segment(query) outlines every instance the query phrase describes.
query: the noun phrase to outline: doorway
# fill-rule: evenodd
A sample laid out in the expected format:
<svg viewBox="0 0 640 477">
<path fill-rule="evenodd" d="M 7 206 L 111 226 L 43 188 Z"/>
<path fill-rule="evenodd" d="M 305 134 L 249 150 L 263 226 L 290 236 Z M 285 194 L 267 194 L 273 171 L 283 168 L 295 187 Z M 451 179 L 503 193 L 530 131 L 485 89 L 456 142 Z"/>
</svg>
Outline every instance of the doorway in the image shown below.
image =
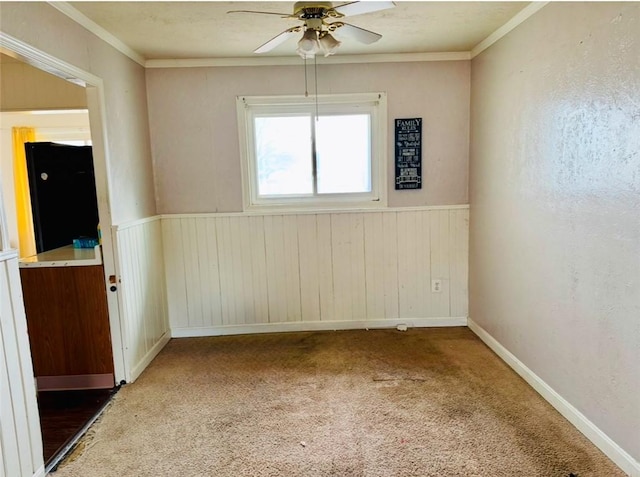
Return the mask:
<svg viewBox="0 0 640 477">
<path fill-rule="evenodd" d="M 100 414 L 118 388 L 108 389 L 75 390 L 67 391 L 47 391 L 38 393 L 38 408 L 42 435 L 44 460 L 47 471 L 54 471 L 57 465 L 73 447 L 78 437 L 82 435 Z"/>
<path fill-rule="evenodd" d="M 70 71 L 69 67 L 46 55 L 29 48 L 22 49 L 19 44 L 13 44 L 11 50 L 0 44 L 0 51 L 7 53 L 15 60 L 49 72 L 57 73 L 61 77 L 83 86 L 90 120 L 90 130 L 94 153 L 93 159 L 96 173 L 95 186 L 98 198 L 98 212 L 100 227 L 103 232 L 102 248 L 103 266 L 101 274 L 108 316 L 108 333 L 111 340 L 111 358 L 113 369 L 112 387 L 101 390 L 83 391 L 73 390 L 57 391 L 53 394 L 40 394 L 38 401 L 44 440 L 44 449 L 47 471 L 56 465 L 56 454 L 64 453 L 72 445 L 73 437 L 68 435 L 83 431 L 106 404 L 116 388 L 116 384 L 125 381 L 125 363 L 121 335 L 117 293 L 110 292 L 105 288 L 110 276 L 115 276 L 115 252 L 110 234 L 111 226 L 108 192 L 108 180 L 106 172 L 106 156 L 104 130 L 104 106 L 102 100 L 102 83 L 100 79 L 86 73 L 75 70 Z M 3 185 L 7 182 L 3 173 Z M 58 431 L 64 431 L 62 435 Z M 12 246 L 16 245 L 14 240 Z"/>
</svg>

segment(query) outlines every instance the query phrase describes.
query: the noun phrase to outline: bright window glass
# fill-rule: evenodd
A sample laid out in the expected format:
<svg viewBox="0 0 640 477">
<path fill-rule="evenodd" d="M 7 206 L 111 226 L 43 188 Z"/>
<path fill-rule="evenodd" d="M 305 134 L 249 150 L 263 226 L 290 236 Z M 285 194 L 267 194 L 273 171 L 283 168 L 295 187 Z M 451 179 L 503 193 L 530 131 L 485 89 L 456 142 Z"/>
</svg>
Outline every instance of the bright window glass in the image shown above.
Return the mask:
<svg viewBox="0 0 640 477">
<path fill-rule="evenodd" d="M 255 117 L 255 135 L 256 161 L 258 184 L 258 195 L 263 196 L 271 196 L 308 195 L 313 193 L 312 158 L 312 145 L 310 132 L 311 120 L 310 116 L 293 116 L 289 117 Z"/>
<path fill-rule="evenodd" d="M 317 193 L 322 194 L 345 193 L 358 193 L 371 192 L 370 124 L 369 115 L 335 115 L 319 116 L 316 126 Z"/>
</svg>

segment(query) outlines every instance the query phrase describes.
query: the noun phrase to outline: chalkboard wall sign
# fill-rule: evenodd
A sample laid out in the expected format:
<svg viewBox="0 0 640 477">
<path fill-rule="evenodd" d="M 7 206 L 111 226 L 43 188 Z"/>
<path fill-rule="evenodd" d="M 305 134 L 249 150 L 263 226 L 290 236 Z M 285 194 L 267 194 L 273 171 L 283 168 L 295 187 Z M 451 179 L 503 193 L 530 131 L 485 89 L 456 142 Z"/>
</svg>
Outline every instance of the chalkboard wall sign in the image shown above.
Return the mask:
<svg viewBox="0 0 640 477">
<path fill-rule="evenodd" d="M 422 131 L 422 118 L 409 118 L 405 119 L 395 119 L 395 190 L 418 189 L 422 189 L 422 143 L 421 139 Z"/>
</svg>

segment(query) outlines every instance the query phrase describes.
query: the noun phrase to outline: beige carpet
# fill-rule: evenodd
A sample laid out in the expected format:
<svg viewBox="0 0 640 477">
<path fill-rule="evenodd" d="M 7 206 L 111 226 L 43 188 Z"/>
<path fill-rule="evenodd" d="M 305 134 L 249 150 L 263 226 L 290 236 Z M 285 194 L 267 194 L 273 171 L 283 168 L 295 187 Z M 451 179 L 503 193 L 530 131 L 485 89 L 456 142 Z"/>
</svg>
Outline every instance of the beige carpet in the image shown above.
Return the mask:
<svg viewBox="0 0 640 477">
<path fill-rule="evenodd" d="M 136 382 L 124 387 L 71 456 L 58 468 L 55 477 L 74 476 L 360 476 L 364 477 L 427 476 L 618 476 L 625 475 L 542 399 L 466 328 L 322 332 L 183 339 L 172 340 Z"/>
</svg>

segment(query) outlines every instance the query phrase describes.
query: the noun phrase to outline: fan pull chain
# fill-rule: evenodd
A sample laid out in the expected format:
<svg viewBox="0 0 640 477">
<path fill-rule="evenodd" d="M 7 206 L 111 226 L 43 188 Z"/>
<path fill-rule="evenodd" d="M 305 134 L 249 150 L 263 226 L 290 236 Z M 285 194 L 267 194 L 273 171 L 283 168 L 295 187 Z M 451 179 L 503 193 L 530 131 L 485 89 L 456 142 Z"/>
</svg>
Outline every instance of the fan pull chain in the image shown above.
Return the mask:
<svg viewBox="0 0 640 477">
<path fill-rule="evenodd" d="M 316 116 L 316 123 L 319 119 L 318 112 L 318 86 L 317 65 L 317 59 L 316 61 L 317 56 L 315 54 L 314 56 L 314 65 L 315 85 L 315 96 Z"/>
<path fill-rule="evenodd" d="M 304 72 L 305 90 L 305 97 L 308 97 L 308 92 L 307 73 L 307 60 L 306 56 L 302 59 L 304 59 Z"/>
</svg>

